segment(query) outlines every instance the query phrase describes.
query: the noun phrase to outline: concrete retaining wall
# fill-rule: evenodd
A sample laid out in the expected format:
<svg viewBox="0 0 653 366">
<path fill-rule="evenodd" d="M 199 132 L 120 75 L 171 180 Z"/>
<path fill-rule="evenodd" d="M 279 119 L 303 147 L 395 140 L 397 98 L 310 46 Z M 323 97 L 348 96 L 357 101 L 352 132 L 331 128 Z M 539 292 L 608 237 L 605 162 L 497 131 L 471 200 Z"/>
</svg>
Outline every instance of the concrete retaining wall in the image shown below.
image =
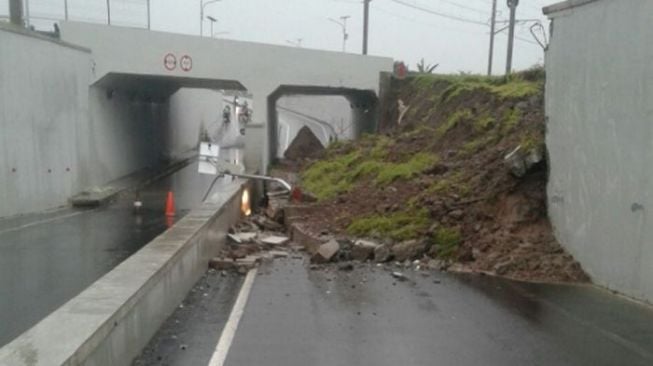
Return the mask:
<svg viewBox="0 0 653 366">
<path fill-rule="evenodd" d="M 551 167 L 548 190 L 550 215 L 558 238 L 582 264 L 596 283 L 639 299 L 653 301 L 653 217 L 647 213 L 653 208 L 652 180 L 653 174 L 653 68 L 650 63 L 653 58 L 653 2 L 646 0 L 604 0 L 596 1 L 572 0 L 550 7 L 553 24 L 553 35 L 546 59 L 547 83 L 546 88 L 547 138 Z"/>
<path fill-rule="evenodd" d="M 13 366 L 64 365 L 122 366 L 129 365 L 206 270 L 209 259 L 215 256 L 226 238 L 227 229 L 240 218 L 240 202 L 241 184 L 236 182 L 225 186 L 206 203 L 186 216 L 175 225 L 74 298 L 19 337 L 0 350 L 0 364 Z"/>
</svg>

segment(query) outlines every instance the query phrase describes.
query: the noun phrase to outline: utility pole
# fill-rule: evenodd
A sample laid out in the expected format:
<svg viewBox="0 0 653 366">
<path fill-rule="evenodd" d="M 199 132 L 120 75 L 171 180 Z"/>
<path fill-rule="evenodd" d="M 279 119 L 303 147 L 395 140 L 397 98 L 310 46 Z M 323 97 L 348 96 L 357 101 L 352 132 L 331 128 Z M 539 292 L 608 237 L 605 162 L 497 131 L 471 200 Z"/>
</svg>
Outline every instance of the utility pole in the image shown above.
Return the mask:
<svg viewBox="0 0 653 366">
<path fill-rule="evenodd" d="M 68 10 L 68 0 L 64 0 L 64 18 L 67 22 L 69 17 Z"/>
<path fill-rule="evenodd" d="M 492 75 L 494 52 L 495 31 L 496 25 L 496 16 L 497 0 L 493 0 L 492 9 L 491 19 L 490 42 L 489 48 L 488 67 L 488 73 L 487 71 L 488 77 Z"/>
<path fill-rule="evenodd" d="M 106 0 L 107 8 L 107 17 L 108 25 L 111 25 L 111 15 L 110 0 Z"/>
<path fill-rule="evenodd" d="M 23 11 L 23 4 L 22 0 L 10 0 L 9 3 L 10 22 L 15 25 L 22 27 L 24 26 Z"/>
<path fill-rule="evenodd" d="M 512 71 L 513 52 L 514 44 L 514 38 L 516 18 L 516 9 L 519 3 L 519 0 L 507 0 L 507 4 L 510 9 L 510 20 L 509 27 L 508 46 L 506 66 L 506 75 L 509 75 Z"/>
<path fill-rule="evenodd" d="M 29 27 L 31 22 L 30 21 L 30 13 L 29 0 L 24 0 L 24 20 L 26 27 L 30 28 Z"/>
<path fill-rule="evenodd" d="M 352 17 L 348 15 L 346 15 L 340 17 L 341 21 L 336 20 L 332 18 L 327 19 L 341 26 L 342 27 L 343 37 L 343 41 L 342 52 L 346 52 L 346 43 L 348 39 L 349 35 L 347 32 L 347 20 Z"/>
<path fill-rule="evenodd" d="M 151 28 L 151 1 L 149 0 L 147 0 L 146 4 L 147 8 L 147 29 L 150 30 Z"/>
<path fill-rule="evenodd" d="M 363 40 L 363 48 L 362 53 L 363 55 L 367 55 L 368 51 L 368 47 L 369 25 L 369 8 L 370 2 L 373 0 L 363 0 L 364 2 L 364 19 Z"/>
</svg>

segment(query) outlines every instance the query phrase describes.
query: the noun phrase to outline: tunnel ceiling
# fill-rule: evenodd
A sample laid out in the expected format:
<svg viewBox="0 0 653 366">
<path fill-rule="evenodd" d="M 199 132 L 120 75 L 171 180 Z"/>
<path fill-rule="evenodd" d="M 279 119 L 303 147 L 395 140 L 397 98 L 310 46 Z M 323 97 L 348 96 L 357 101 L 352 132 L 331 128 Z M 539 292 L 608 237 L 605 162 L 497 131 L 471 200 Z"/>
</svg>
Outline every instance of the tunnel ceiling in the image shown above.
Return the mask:
<svg viewBox="0 0 653 366">
<path fill-rule="evenodd" d="M 110 90 L 119 92 L 134 96 L 139 99 L 144 99 L 154 101 L 164 101 L 181 88 L 194 88 L 220 90 L 247 90 L 240 82 L 232 80 L 227 80 L 183 77 L 177 76 L 166 76 L 120 73 L 109 73 L 95 83 L 94 85 Z"/>
</svg>

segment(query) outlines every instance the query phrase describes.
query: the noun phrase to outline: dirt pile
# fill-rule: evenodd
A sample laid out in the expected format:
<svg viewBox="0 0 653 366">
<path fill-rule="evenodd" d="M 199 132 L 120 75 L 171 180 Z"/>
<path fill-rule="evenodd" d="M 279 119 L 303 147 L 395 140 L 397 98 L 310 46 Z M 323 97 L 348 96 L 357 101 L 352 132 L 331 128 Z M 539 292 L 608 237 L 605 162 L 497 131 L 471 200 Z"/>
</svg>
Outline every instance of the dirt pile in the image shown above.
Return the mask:
<svg viewBox="0 0 653 366">
<path fill-rule="evenodd" d="M 331 144 L 320 159 L 308 165 L 300 174 L 302 188 L 319 199 L 311 206 L 302 223 L 309 231 L 354 239 L 371 239 L 384 249 L 379 250 L 379 261 L 402 260 L 435 260 L 439 266 L 453 270 L 491 273 L 518 279 L 552 281 L 585 281 L 587 277 L 578 264 L 559 244 L 553 236 L 546 209 L 547 166 L 545 158 L 543 96 L 544 76 L 542 70 L 533 70 L 506 80 L 464 76 L 420 76 L 394 82 L 393 98 L 396 102 L 383 112 L 383 134 L 366 136 L 356 142 Z"/>
</svg>

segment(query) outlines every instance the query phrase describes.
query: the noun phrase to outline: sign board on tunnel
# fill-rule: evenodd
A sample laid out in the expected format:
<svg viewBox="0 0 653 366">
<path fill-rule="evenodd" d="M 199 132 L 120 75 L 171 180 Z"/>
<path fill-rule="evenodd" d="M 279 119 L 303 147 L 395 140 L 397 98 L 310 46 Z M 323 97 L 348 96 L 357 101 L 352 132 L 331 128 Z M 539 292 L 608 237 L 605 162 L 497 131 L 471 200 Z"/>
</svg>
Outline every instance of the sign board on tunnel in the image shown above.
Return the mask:
<svg viewBox="0 0 653 366">
<path fill-rule="evenodd" d="M 175 55 L 171 53 L 169 53 L 164 56 L 163 62 L 164 66 L 168 71 L 172 71 L 176 68 L 177 64 L 177 60 Z"/>
<path fill-rule="evenodd" d="M 219 156 L 220 147 L 216 144 L 205 142 L 200 143 L 198 171 L 200 174 L 217 175 L 218 172 L 216 163 Z"/>
<path fill-rule="evenodd" d="M 185 55 L 181 57 L 180 62 L 180 67 L 183 71 L 188 72 L 192 70 L 193 63 L 192 59 L 189 55 Z"/>
<path fill-rule="evenodd" d="M 240 174 L 244 172 L 245 170 L 244 166 L 236 161 L 232 162 L 227 156 L 225 159 L 219 160 L 219 154 L 220 148 L 217 144 L 206 142 L 200 143 L 199 154 L 199 160 L 198 171 L 200 174 L 215 175 L 226 172 Z"/>
</svg>

